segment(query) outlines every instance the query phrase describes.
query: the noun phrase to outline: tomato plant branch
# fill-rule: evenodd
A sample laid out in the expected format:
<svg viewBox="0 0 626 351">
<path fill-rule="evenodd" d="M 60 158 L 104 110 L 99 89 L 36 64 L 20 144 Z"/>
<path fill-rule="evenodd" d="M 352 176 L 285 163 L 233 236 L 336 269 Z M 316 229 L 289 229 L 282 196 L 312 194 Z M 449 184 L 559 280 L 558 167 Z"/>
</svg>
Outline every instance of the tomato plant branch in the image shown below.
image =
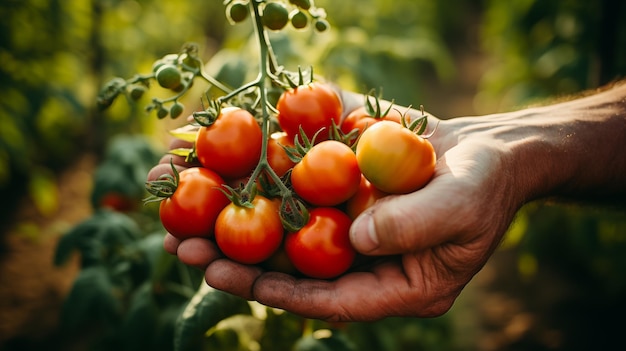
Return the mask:
<svg viewBox="0 0 626 351">
<path fill-rule="evenodd" d="M 267 158 L 267 153 L 269 133 L 269 127 L 270 117 L 268 105 L 267 92 L 265 82 L 269 76 L 268 71 L 270 67 L 268 60 L 273 61 L 275 57 L 271 54 L 271 46 L 267 37 L 267 33 L 263 27 L 259 10 L 259 2 L 251 1 L 253 16 L 253 22 L 259 45 L 260 54 L 259 75 L 253 83 L 258 86 L 261 107 L 262 123 L 261 127 L 263 135 L 260 160 L 258 164 L 245 187 L 245 190 L 249 191 L 256 186 L 255 182 L 261 172 L 265 170 L 270 178 L 275 182 L 280 189 L 282 194 L 290 193 L 289 189 L 285 186 L 280 178 L 269 165 Z M 275 62 L 270 62 L 272 67 L 275 67 Z M 249 87 L 254 86 L 248 84 Z"/>
</svg>

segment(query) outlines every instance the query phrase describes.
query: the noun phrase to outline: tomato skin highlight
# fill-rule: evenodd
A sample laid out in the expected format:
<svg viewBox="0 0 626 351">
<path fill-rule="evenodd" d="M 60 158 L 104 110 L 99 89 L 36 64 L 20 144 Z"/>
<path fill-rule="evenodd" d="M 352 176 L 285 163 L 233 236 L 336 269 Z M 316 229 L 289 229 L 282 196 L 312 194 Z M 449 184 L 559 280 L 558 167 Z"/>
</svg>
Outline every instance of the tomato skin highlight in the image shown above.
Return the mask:
<svg viewBox="0 0 626 351">
<path fill-rule="evenodd" d="M 293 167 L 291 175 L 291 182 L 294 190 L 302 199 L 316 206 L 334 206 L 346 201 L 358 191 L 361 175 L 355 154 L 350 147 L 338 141 L 332 140 L 326 140 L 312 147 L 305 155 L 300 162 Z"/>
<path fill-rule="evenodd" d="M 173 195 L 161 201 L 159 208 L 159 214 L 162 225 L 172 235 L 180 239 L 192 237 L 209 237 L 213 235 L 215 222 L 220 212 L 230 201 L 220 189 L 224 181 L 218 174 L 208 169 L 200 167 L 194 167 L 180 171 L 178 185 Z"/>
<path fill-rule="evenodd" d="M 218 246 L 227 257 L 235 261 L 246 264 L 257 264 L 269 258 L 279 249 L 282 242 L 284 230 L 279 215 L 279 208 L 278 203 L 262 196 L 258 195 L 252 201 L 252 208 L 241 206 L 231 203 L 222 210 L 217 218 L 215 228 L 215 239 Z"/>
<path fill-rule="evenodd" d="M 217 119 L 212 125 L 201 127 L 198 131 L 195 145 L 197 158 L 204 167 L 213 170 L 224 178 L 239 178 L 249 175 L 257 164 L 261 156 L 262 134 L 260 126 L 252 115 L 248 111 L 234 107 L 225 107 L 221 112 Z"/>
<path fill-rule="evenodd" d="M 358 191 L 346 202 L 346 207 L 345 211 L 352 220 L 356 219 L 359 215 L 374 204 L 379 199 L 389 195 L 377 188 L 362 175 Z"/>
<path fill-rule="evenodd" d="M 338 126 L 340 125 L 343 108 L 338 94 L 329 86 L 318 82 L 314 82 L 307 85 L 303 85 L 286 91 L 281 95 L 277 103 L 276 107 L 278 111 L 277 119 L 281 128 L 292 139 L 300 134 L 300 125 L 308 138 L 312 139 L 317 132 L 322 130 L 318 135 L 316 142 L 322 141 L 328 139 L 329 130 L 333 123 Z"/>
<path fill-rule="evenodd" d="M 377 188 L 384 192 L 392 194 L 401 194 L 413 192 L 424 186 L 432 177 L 436 163 L 436 156 L 432 144 L 426 139 L 419 136 L 400 124 L 389 121 L 381 121 L 368 128 L 362 133 L 356 148 L 356 156 L 359 167 L 364 176 Z"/>
<path fill-rule="evenodd" d="M 335 278 L 348 270 L 355 259 L 356 252 L 352 246 L 349 237 L 349 231 L 352 221 L 344 212 L 332 207 L 317 207 L 310 210 L 310 220 L 303 228 L 294 233 L 287 234 L 285 241 L 285 250 L 290 260 L 298 271 L 311 278 L 324 279 Z"/>
</svg>

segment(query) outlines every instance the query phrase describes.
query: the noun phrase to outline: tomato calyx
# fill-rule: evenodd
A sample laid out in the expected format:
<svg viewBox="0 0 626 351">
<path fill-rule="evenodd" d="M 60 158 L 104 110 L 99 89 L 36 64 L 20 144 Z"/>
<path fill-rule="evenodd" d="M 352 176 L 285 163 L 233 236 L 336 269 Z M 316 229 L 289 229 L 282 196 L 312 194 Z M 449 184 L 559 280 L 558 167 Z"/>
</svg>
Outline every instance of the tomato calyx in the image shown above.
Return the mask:
<svg viewBox="0 0 626 351">
<path fill-rule="evenodd" d="M 302 158 L 312 147 L 316 138 L 322 130 L 316 132 L 312 139 L 309 140 L 301 125 L 299 129 L 300 130 L 299 134 L 295 136 L 293 142 L 293 146 L 283 146 L 288 157 L 292 162 L 296 163 L 300 162 Z"/>
<path fill-rule="evenodd" d="M 300 127 L 300 133 L 294 137 L 293 146 L 283 146 L 290 160 L 296 163 L 300 162 L 304 156 L 316 143 L 317 138 L 324 130 L 324 128 L 317 131 L 311 139 L 308 138 L 302 127 Z M 334 121 L 331 121 L 331 127 L 328 133 L 328 138 L 324 140 L 335 140 L 347 145 L 352 149 L 355 150 L 358 137 L 358 130 L 353 130 L 348 133 L 344 133 Z"/>
<path fill-rule="evenodd" d="M 207 127 L 212 125 L 216 121 L 219 116 L 221 112 L 222 108 L 220 103 L 214 100 L 208 100 L 209 106 L 205 108 L 204 104 L 201 100 L 202 111 L 197 111 L 193 112 L 192 116 L 196 123 L 197 123 L 201 126 Z"/>
<path fill-rule="evenodd" d="M 172 196 L 178 187 L 180 179 L 179 173 L 174 165 L 172 160 L 170 160 L 170 164 L 173 174 L 166 173 L 161 175 L 155 180 L 150 181 L 146 182 L 146 189 L 151 195 L 144 199 L 144 204 L 155 202 L 159 202 L 166 198 L 168 198 Z"/>
<path fill-rule="evenodd" d="M 287 195 L 282 198 L 280 209 L 280 218 L 284 228 L 290 233 L 296 232 L 306 225 L 309 221 L 310 216 L 306 205 L 299 199 L 291 195 Z"/>
<path fill-rule="evenodd" d="M 252 203 L 258 192 L 256 186 L 252 187 L 250 191 L 247 191 L 245 185 L 236 190 L 232 187 L 228 185 L 223 185 L 223 188 L 218 188 L 234 205 L 239 207 L 254 208 L 254 206 Z"/>
<path fill-rule="evenodd" d="M 339 126 L 332 120 L 331 127 L 329 132 L 329 136 L 328 140 L 335 140 L 347 145 L 354 151 L 356 150 L 356 145 L 358 140 L 359 134 L 359 129 L 353 129 L 347 133 L 343 132 Z"/>
<path fill-rule="evenodd" d="M 429 134 L 423 134 L 426 130 L 428 121 L 427 116 L 424 111 L 424 106 L 420 105 L 421 116 L 410 122 L 406 121 L 410 118 L 406 118 L 406 112 L 402 114 L 401 123 L 403 127 L 407 128 L 416 134 L 425 139 L 430 138 L 436 131 L 438 124 L 435 127 Z M 407 110 L 411 108 L 410 105 Z"/>
<path fill-rule="evenodd" d="M 376 92 L 373 88 L 365 97 L 365 102 L 364 107 L 367 114 L 371 117 L 375 119 L 382 119 L 388 115 L 392 108 L 394 103 L 393 99 L 391 100 L 389 105 L 386 110 L 383 111 L 382 107 L 380 103 L 382 96 L 382 92 L 379 92 L 377 96 L 373 94 Z M 371 103 L 373 99 L 374 103 Z"/>
<path fill-rule="evenodd" d="M 294 80 L 288 72 L 282 72 L 283 79 L 287 81 L 290 88 L 294 89 L 303 86 L 314 83 L 313 67 L 311 65 L 309 68 L 309 73 L 307 78 L 305 78 L 305 74 L 303 73 L 302 68 L 298 65 L 297 82 Z"/>
</svg>

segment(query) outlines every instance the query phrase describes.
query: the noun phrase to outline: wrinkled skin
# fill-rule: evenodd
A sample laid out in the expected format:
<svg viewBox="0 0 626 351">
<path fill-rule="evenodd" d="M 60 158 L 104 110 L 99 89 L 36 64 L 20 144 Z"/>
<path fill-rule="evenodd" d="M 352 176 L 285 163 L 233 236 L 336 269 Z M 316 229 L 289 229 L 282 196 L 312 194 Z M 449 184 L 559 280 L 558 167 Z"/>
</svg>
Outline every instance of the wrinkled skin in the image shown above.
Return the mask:
<svg viewBox="0 0 626 351">
<path fill-rule="evenodd" d="M 261 268 L 241 265 L 221 257 L 209 240 L 195 238 L 180 241 L 169 235 L 164 240 L 164 248 L 185 263 L 205 270 L 208 284 L 218 289 L 307 317 L 333 321 L 371 321 L 393 316 L 434 317 L 447 312 L 463 288 L 482 267 L 496 248 L 519 208 L 528 201 L 549 196 L 599 200 L 622 198 L 626 191 L 626 159 L 623 147 L 626 136 L 626 85 L 620 85 L 600 93 L 568 102 L 503 114 L 441 120 L 429 115 L 429 132 L 438 127 L 430 140 L 435 147 L 438 159 L 434 177 L 424 188 L 413 193 L 383 198 L 359 216 L 351 226 L 351 242 L 357 250 L 372 260 L 333 281 L 296 278 L 283 273 L 265 272 Z M 344 113 L 348 113 L 362 102 L 362 96 L 343 92 Z"/>
</svg>

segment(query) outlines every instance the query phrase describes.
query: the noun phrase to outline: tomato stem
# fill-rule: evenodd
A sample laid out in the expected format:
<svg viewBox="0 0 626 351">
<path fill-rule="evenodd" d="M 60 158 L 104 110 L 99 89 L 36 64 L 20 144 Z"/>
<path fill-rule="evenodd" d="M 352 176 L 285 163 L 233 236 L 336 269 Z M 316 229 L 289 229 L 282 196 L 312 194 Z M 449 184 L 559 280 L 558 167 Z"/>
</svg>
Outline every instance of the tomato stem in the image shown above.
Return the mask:
<svg viewBox="0 0 626 351">
<path fill-rule="evenodd" d="M 267 150 L 268 146 L 270 122 L 269 106 L 267 95 L 267 89 L 265 83 L 268 78 L 271 78 L 277 66 L 276 65 L 275 59 L 267 33 L 263 26 L 259 9 L 259 3 L 251 0 L 250 4 L 252 7 L 254 26 L 259 45 L 260 54 L 259 73 L 258 77 L 252 82 L 242 87 L 248 88 L 256 85 L 258 88 L 261 107 L 262 121 L 261 127 L 263 135 L 261 153 L 260 159 L 248 182 L 244 188 L 249 191 L 256 186 L 255 182 L 263 170 L 277 185 L 283 194 L 291 192 L 284 184 L 280 178 L 270 166 L 267 160 Z"/>
</svg>

